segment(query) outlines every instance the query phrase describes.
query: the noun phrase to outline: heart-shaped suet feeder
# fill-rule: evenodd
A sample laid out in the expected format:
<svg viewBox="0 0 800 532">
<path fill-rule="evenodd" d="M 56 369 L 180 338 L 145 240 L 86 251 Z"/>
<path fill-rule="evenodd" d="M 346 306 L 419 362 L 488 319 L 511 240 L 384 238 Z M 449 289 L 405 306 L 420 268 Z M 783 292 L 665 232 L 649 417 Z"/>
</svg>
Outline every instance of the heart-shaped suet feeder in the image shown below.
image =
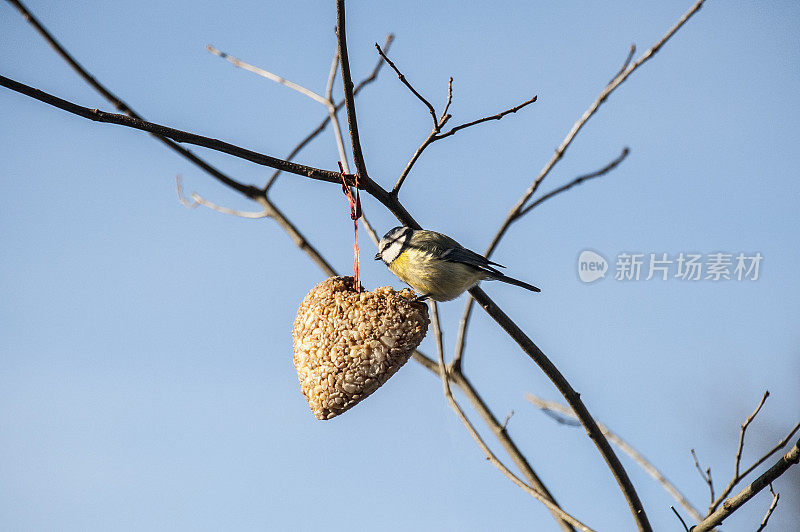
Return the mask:
<svg viewBox="0 0 800 532">
<path fill-rule="evenodd" d="M 354 290 L 353 277 L 332 277 L 315 286 L 302 301 L 293 327 L 294 361 L 303 393 L 306 397 L 313 413 L 320 420 L 330 419 L 348 410 L 374 392 L 402 367 L 425 336 L 429 322 L 427 305 L 414 301 L 416 294 L 408 289 L 396 291 L 390 287 L 382 287 L 370 292 Z"/>
</svg>

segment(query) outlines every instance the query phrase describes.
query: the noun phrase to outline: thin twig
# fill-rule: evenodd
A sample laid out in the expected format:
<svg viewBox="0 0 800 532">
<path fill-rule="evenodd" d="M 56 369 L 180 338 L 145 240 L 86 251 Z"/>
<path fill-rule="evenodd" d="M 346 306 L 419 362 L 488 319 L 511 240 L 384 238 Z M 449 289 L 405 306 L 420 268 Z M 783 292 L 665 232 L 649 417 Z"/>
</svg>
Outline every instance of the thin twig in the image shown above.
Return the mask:
<svg viewBox="0 0 800 532">
<path fill-rule="evenodd" d="M 450 386 L 450 382 L 444 360 L 444 352 L 441 331 L 438 318 L 438 310 L 435 302 L 431 302 L 431 321 L 435 337 L 438 356 L 439 370 L 445 396 L 450 405 L 489 461 L 518 486 L 545 505 L 550 511 L 558 515 L 560 519 L 567 521 L 573 526 L 583 531 L 592 532 L 591 529 L 550 501 L 547 496 L 534 489 L 519 478 L 504 465 L 489 448 L 467 417 L 454 397 Z"/>
<path fill-rule="evenodd" d="M 741 456 L 743 451 L 745 432 L 763 406 L 766 400 L 769 396 L 769 392 L 766 391 L 756 409 L 743 423 L 740 428 L 739 441 L 735 461 L 734 474 L 728 484 L 716 499 L 712 500 L 707 513 L 709 514 L 715 511 L 725 498 L 727 498 L 734 488 L 757 467 L 765 461 L 776 452 L 785 446 L 797 431 L 800 427 L 800 422 L 774 447 L 768 451 L 749 467 L 745 471 L 740 473 Z"/>
<path fill-rule="evenodd" d="M 399 176 L 390 194 L 396 198 L 406 178 L 414 165 L 423 152 L 430 144 L 436 140 L 435 138 L 452 116 L 446 113 L 452 102 L 452 90 L 453 78 L 449 77 L 447 96 L 444 108 L 441 117 L 437 117 L 437 113 L 431 103 L 418 92 L 394 63 L 389 59 L 387 54 L 381 50 L 377 43 L 373 43 L 377 49 L 379 54 L 390 66 L 396 73 L 401 81 L 419 100 L 423 102 L 428 109 L 433 119 L 433 128 L 421 145 L 417 149 Z"/>
<path fill-rule="evenodd" d="M 435 136 L 434 140 L 439 140 L 455 134 L 457 132 L 463 129 L 482 123 L 493 120 L 500 120 L 506 115 L 515 113 L 521 109 L 537 101 L 538 96 L 533 96 L 532 98 L 516 106 L 496 114 L 478 119 L 473 121 L 456 126 L 445 132 Z"/>
<path fill-rule="evenodd" d="M 340 162 L 342 163 L 343 172 L 346 174 L 350 173 L 347 154 L 344 145 L 343 137 L 337 114 L 337 108 L 332 95 L 334 82 L 339 62 L 339 54 L 337 50 L 332 61 L 326 86 L 326 93 L 325 100 L 330 120 L 333 125 L 333 130 Z M 374 229 L 362 210 L 361 219 L 363 224 L 368 234 L 373 242 L 377 247 L 379 239 Z M 355 97 L 355 90 L 352 96 Z"/>
<path fill-rule="evenodd" d="M 515 113 L 520 109 L 536 101 L 536 96 L 529 100 L 515 107 L 491 116 L 482 118 L 462 125 L 456 126 L 445 133 L 441 133 L 441 130 L 453 116 L 447 113 L 452 101 L 452 87 L 453 79 L 451 76 L 448 83 L 448 94 L 444 110 L 441 117 L 435 122 L 432 130 L 423 142 L 417 149 L 399 177 L 391 193 L 397 197 L 399 190 L 411 169 L 425 149 L 434 142 L 452 135 L 459 130 L 469 127 L 491 120 L 498 120 L 510 113 Z M 406 85 L 413 89 L 407 81 Z"/>
<path fill-rule="evenodd" d="M 686 523 L 682 517 L 675 508 L 674 506 L 670 506 L 673 512 L 680 521 L 684 528 L 685 532 L 690 532 L 688 527 Z"/>
<path fill-rule="evenodd" d="M 629 155 L 630 151 L 628 147 L 624 147 L 619 156 L 602 168 L 596 171 L 576 177 L 571 181 L 543 195 L 520 211 L 519 217 L 523 216 L 546 201 L 553 197 L 587 181 L 605 175 L 615 168 Z"/>
<path fill-rule="evenodd" d="M 442 113 L 442 117 L 446 116 L 448 115 L 448 111 L 452 102 L 453 98 L 453 77 L 451 76 L 448 81 L 448 91 L 446 99 L 444 108 Z"/>
<path fill-rule="evenodd" d="M 632 459 L 648 474 L 653 478 L 682 506 L 691 514 L 692 518 L 698 521 L 703 518 L 702 514 L 694 507 L 672 482 L 645 457 L 632 446 L 602 423 L 598 421 L 598 426 L 611 443 L 615 445 Z M 525 398 L 546 413 L 554 412 L 560 415 L 566 416 L 570 419 L 575 419 L 575 413 L 566 406 L 560 403 L 543 399 L 532 394 L 528 393 Z"/>
<path fill-rule="evenodd" d="M 758 405 L 752 414 L 750 414 L 740 427 L 740 432 L 737 450 L 735 457 L 734 477 L 738 477 L 740 472 L 740 465 L 746 431 L 749 426 L 760 411 L 769 396 L 769 392 L 767 389 L 764 393 Z"/>
<path fill-rule="evenodd" d="M 374 228 L 367 218 L 362 209 L 362 215 L 361 219 L 368 234 L 376 249 L 380 241 L 380 236 L 376 232 Z"/>
<path fill-rule="evenodd" d="M 794 426 L 786 436 L 771 449 L 744 471 L 739 477 L 743 478 L 747 476 L 771 456 L 784 447 L 789 441 L 800 429 L 800 422 Z"/>
<path fill-rule="evenodd" d="M 191 194 L 192 201 L 185 197 L 182 184 L 182 179 L 180 175 L 176 175 L 176 190 L 180 203 L 189 209 L 193 209 L 200 205 L 204 206 L 210 209 L 221 213 L 249 219 L 260 219 L 270 217 L 266 211 L 256 212 L 252 212 L 236 210 L 221 206 L 207 200 L 195 192 Z"/>
<path fill-rule="evenodd" d="M 737 494 L 724 502 L 717 510 L 707 517 L 692 529 L 693 532 L 706 532 L 719 525 L 729 516 L 745 503 L 783 474 L 792 466 L 800 463 L 800 440 L 770 468 Z"/>
<path fill-rule="evenodd" d="M 396 197 L 399 193 L 401 187 L 412 168 L 422 153 L 435 139 L 437 132 L 447 123 L 452 116 L 448 114 L 444 114 L 428 135 L 421 145 L 417 149 L 410 160 L 402 171 L 391 192 L 392 195 Z M 452 77 L 450 80 L 448 95 L 452 95 Z M 449 98 L 446 106 L 449 106 L 450 101 Z"/>
<path fill-rule="evenodd" d="M 345 150 L 340 126 L 337 116 L 337 108 L 332 98 L 333 85 L 339 61 L 338 50 L 334 56 L 326 85 L 326 96 L 322 97 L 309 89 L 259 67 L 251 65 L 216 49 L 208 44 L 207 49 L 212 53 L 226 59 L 236 66 L 255 73 L 294 90 L 325 106 L 328 112 L 328 117 L 333 125 L 333 130 L 340 162 L 346 175 L 350 173 L 347 154 Z M 221 212 L 234 213 L 229 209 L 206 202 L 207 205 Z M 363 220 L 370 236 L 374 238 L 375 232 L 366 219 Z M 255 216 L 242 216 L 246 218 Z"/>
<path fill-rule="evenodd" d="M 291 160 L 308 144 L 325 129 L 331 118 L 329 113 L 324 120 L 291 151 L 286 157 L 287 160 Z M 354 97 L 367 85 L 371 83 L 376 79 L 379 72 L 384 63 L 383 59 L 380 58 L 370 74 L 357 85 L 354 90 Z M 270 178 L 263 189 L 264 192 L 268 192 L 281 173 L 281 170 L 276 170 Z M 388 51 L 394 39 L 394 34 L 388 34 L 384 43 L 384 50 Z M 334 106 L 337 113 L 344 105 L 344 98 Z M 338 51 L 336 56 L 338 61 Z"/>
<path fill-rule="evenodd" d="M 400 80 L 427 108 L 433 120 L 433 127 L 431 131 L 415 152 L 398 178 L 390 194 L 396 197 L 411 169 L 426 148 L 434 142 L 452 135 L 459 130 L 492 120 L 498 120 L 509 114 L 514 113 L 537 100 L 537 96 L 519 105 L 491 116 L 478 119 L 468 123 L 453 127 L 445 133 L 440 132 L 452 116 L 447 113 L 452 102 L 453 91 L 452 93 L 453 77 L 449 78 L 446 102 L 442 114 L 438 116 L 433 106 L 407 79 L 403 73 L 375 43 L 378 53 L 390 66 L 395 72 Z"/>
<path fill-rule="evenodd" d="M 434 127 L 435 128 L 439 121 L 435 110 L 431 103 L 419 93 L 407 79 L 405 76 L 381 49 L 377 43 L 373 43 L 380 55 L 395 72 L 400 80 L 427 108 L 432 118 Z"/>
<path fill-rule="evenodd" d="M 337 271 L 305 237 L 299 230 L 277 206 L 265 195 L 255 199 L 265 210 L 269 215 L 284 231 L 291 239 L 298 248 L 307 254 L 312 261 L 319 266 L 324 273 L 329 276 L 338 276 Z"/>
<path fill-rule="evenodd" d="M 333 130 L 340 162 L 343 164 L 344 173 L 349 174 L 350 172 L 347 154 L 344 144 L 341 128 L 338 118 L 336 106 L 332 96 L 333 86 L 338 68 L 339 60 L 338 50 L 334 56 L 332 62 L 326 87 L 326 94 L 325 99 L 329 117 L 333 125 Z"/>
<path fill-rule="evenodd" d="M 226 60 L 235 66 L 244 70 L 251 72 L 287 87 L 324 105 L 327 105 L 327 100 L 322 96 L 307 88 L 266 70 L 243 61 L 237 58 L 219 50 L 209 43 L 206 48 L 210 53 Z"/>
<path fill-rule="evenodd" d="M 305 252 L 314 263 L 328 276 L 338 276 L 337 272 L 312 244 L 311 245 L 298 228 L 265 196 L 260 196 L 255 199 L 263 208 L 262 213 L 244 213 L 240 211 L 234 211 L 211 203 L 195 193 L 192 194 L 193 202 L 189 202 L 183 193 L 181 177 L 177 175 L 176 184 L 177 192 L 181 203 L 188 208 L 193 208 L 201 204 L 223 213 L 236 215 L 247 218 L 260 218 L 267 217 L 273 219 L 284 231 L 301 251 Z"/>
<path fill-rule="evenodd" d="M 769 485 L 769 490 L 772 495 L 772 500 L 770 505 L 756 532 L 760 532 L 764 530 L 768 523 L 769 519 L 777 506 L 781 494 L 775 492 L 771 483 Z"/>
<path fill-rule="evenodd" d="M 610 84 L 625 71 L 628 67 L 636 51 L 636 47 L 635 43 L 632 43 L 629 49 L 629 52 L 619 71 L 615 75 L 609 82 Z"/>
<path fill-rule="evenodd" d="M 472 311 L 474 307 L 474 300 L 469 297 L 465 299 L 464 307 L 460 321 L 455 345 L 454 354 L 451 361 L 451 368 L 456 369 L 461 368 L 463 359 L 463 356 L 466 349 L 466 342 L 467 332 L 471 317 Z"/>
<path fill-rule="evenodd" d="M 704 472 L 699 462 L 698 458 L 694 449 L 691 449 L 690 452 L 693 458 L 694 464 L 697 470 L 701 477 L 705 482 L 708 486 L 710 491 L 710 500 L 713 502 L 715 498 L 714 493 L 713 481 L 711 475 L 711 471 L 710 467 L 707 467 Z"/>
<path fill-rule="evenodd" d="M 514 414 L 514 410 L 511 410 L 507 415 L 502 425 L 502 430 L 506 432 L 507 428 L 509 421 L 510 421 Z"/>
<path fill-rule="evenodd" d="M 731 492 L 736 485 L 742 478 L 740 474 L 740 468 L 745 436 L 747 429 L 760 411 L 769 396 L 769 391 L 765 391 L 759 403 L 753 413 L 749 415 L 740 427 L 739 437 L 736 454 L 735 455 L 734 472 L 731 480 L 716 499 L 712 498 L 707 514 L 711 514 L 718 506 Z"/>
<path fill-rule="evenodd" d="M 334 125 L 333 130 L 340 159 L 344 167 L 344 173 L 350 173 L 339 124 L 337 117 L 337 108 L 332 98 L 333 81 L 335 77 L 338 64 L 338 51 L 334 57 L 326 86 L 326 96 L 324 97 L 305 87 L 264 69 L 250 64 L 217 49 L 211 45 L 207 45 L 207 50 L 213 54 L 225 59 L 238 67 L 256 74 L 296 91 L 305 96 L 323 105 L 328 112 L 328 117 Z"/>
</svg>

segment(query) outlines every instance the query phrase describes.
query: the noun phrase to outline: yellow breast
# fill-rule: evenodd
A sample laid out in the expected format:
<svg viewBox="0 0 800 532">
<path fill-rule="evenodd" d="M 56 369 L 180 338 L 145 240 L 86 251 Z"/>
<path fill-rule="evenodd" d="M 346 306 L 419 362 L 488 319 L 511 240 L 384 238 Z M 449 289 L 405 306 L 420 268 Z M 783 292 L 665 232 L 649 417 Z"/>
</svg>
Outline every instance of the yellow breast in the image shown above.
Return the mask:
<svg viewBox="0 0 800 532">
<path fill-rule="evenodd" d="M 484 273 L 472 267 L 463 264 L 441 260 L 431 255 L 412 248 L 404 251 L 389 265 L 389 269 L 402 280 L 421 294 L 427 294 L 439 301 L 445 301 L 453 299 L 486 277 Z"/>
</svg>

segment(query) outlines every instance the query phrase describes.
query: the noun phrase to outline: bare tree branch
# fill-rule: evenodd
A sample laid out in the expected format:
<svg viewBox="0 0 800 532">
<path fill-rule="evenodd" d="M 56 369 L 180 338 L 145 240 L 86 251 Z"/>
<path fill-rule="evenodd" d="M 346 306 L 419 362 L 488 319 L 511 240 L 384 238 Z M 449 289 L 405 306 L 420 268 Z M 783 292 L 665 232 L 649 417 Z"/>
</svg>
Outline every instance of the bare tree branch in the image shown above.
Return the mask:
<svg viewBox="0 0 800 532">
<path fill-rule="evenodd" d="M 553 503 L 557 504 L 555 500 L 510 436 L 503 425 L 490 409 L 471 382 L 460 370 L 449 370 L 448 373 L 451 383 L 459 387 L 476 411 L 484 421 L 519 469 L 528 480 L 530 485 L 535 489 L 548 496 Z M 437 362 L 418 350 L 413 353 L 414 360 L 435 375 L 441 377 L 441 372 Z M 559 524 L 565 532 L 574 531 L 573 527 L 564 521 L 559 520 Z"/>
<path fill-rule="evenodd" d="M 225 59 L 240 68 L 254 73 L 291 89 L 325 106 L 328 112 L 330 121 L 334 124 L 333 130 L 340 159 L 344 167 L 344 173 L 350 173 L 339 124 L 337 117 L 337 109 L 332 98 L 332 88 L 338 64 L 338 52 L 335 54 L 326 85 L 326 96 L 324 97 L 305 87 L 264 69 L 252 65 L 217 49 L 211 45 L 207 45 L 207 50 L 211 53 Z"/>
<path fill-rule="evenodd" d="M 770 457 L 784 447 L 789 441 L 800 429 L 800 422 L 794 426 L 786 436 L 771 449 L 744 471 L 739 477 L 743 478 L 747 476 L 755 469 Z"/>
<path fill-rule="evenodd" d="M 624 147 L 619 156 L 602 168 L 593 172 L 579 176 L 566 184 L 551 191 L 543 195 L 520 211 L 517 217 L 522 217 L 532 210 L 553 197 L 587 181 L 605 175 L 614 169 L 629 155 L 630 151 L 628 147 Z"/>
<path fill-rule="evenodd" d="M 81 78 L 113 105 L 117 110 L 134 118 L 143 119 L 133 109 L 104 86 L 83 67 L 58 41 L 19 0 L 7 0 L 19 11 L 25 20 L 31 24 L 34 28 L 54 50 L 57 54 L 75 70 Z M 225 185 L 249 196 L 251 189 L 250 185 L 245 185 L 229 177 L 205 161 L 196 156 L 190 151 L 165 137 L 153 135 L 170 148 L 200 167 L 210 175 Z"/>
<path fill-rule="evenodd" d="M 759 403 L 753 413 L 748 416 L 741 426 L 737 451 L 735 457 L 734 477 L 738 477 L 740 472 L 740 466 L 746 431 L 749 426 L 760 411 L 769 396 L 769 392 L 767 389 L 764 393 Z"/>
<path fill-rule="evenodd" d="M 675 508 L 674 506 L 670 506 L 673 512 L 679 520 L 681 523 L 683 527 L 686 532 L 690 532 L 690 531 L 683 518 L 682 517 Z"/>
<path fill-rule="evenodd" d="M 718 497 L 712 499 L 708 510 L 708 514 L 712 514 L 729 495 L 736 486 L 757 467 L 765 461 L 776 452 L 787 444 L 800 427 L 800 422 L 774 447 L 759 458 L 754 464 L 747 468 L 744 472 L 740 473 L 741 460 L 744 444 L 744 440 L 747 429 L 760 411 L 769 395 L 768 391 L 765 392 L 753 413 L 749 415 L 740 427 L 739 440 L 735 457 L 734 473 L 729 483 L 723 490 Z"/>
<path fill-rule="evenodd" d="M 607 99 L 630 75 L 646 62 L 653 57 L 668 40 L 701 8 L 705 0 L 698 0 L 663 37 L 632 64 L 628 64 L 629 60 L 625 62 L 626 66 L 601 92 L 595 100 L 572 127 L 533 183 L 525 192 L 522 197 L 509 213 L 509 218 L 513 218 L 513 213 L 522 209 L 530 197 L 535 193 L 542 182 L 560 160 L 579 132 Z M 490 256 L 510 224 L 512 220 L 507 219 L 495 237 L 485 255 Z"/>
<path fill-rule="evenodd" d="M 629 155 L 629 150 L 626 146 L 618 157 L 602 168 L 594 172 L 580 176 L 576 178 L 564 185 L 553 190 L 537 199 L 515 215 L 515 219 L 523 216 L 546 201 L 588 180 L 605 175 L 621 163 Z M 467 331 L 471 316 L 474 300 L 469 298 L 465 301 L 465 305 L 459 325 L 455 349 L 453 358 L 451 362 L 451 367 L 455 368 L 461 366 L 463 356 L 466 346 L 466 341 Z"/>
<path fill-rule="evenodd" d="M 749 500 L 783 474 L 792 466 L 800 463 L 800 440 L 770 468 L 737 494 L 726 500 L 719 508 L 693 528 L 691 532 L 706 532 L 719 525 L 729 516 Z"/>
<path fill-rule="evenodd" d="M 334 56 L 326 85 L 326 95 L 323 97 L 309 89 L 259 67 L 253 66 L 216 49 L 208 44 L 207 49 L 212 53 L 226 59 L 237 66 L 260 75 L 296 91 L 325 106 L 328 112 L 328 118 L 333 124 L 333 130 L 340 161 L 346 175 L 350 173 L 347 154 L 345 150 L 340 126 L 337 116 L 337 107 L 332 97 L 333 85 L 339 61 L 338 51 Z M 242 217 L 249 218 L 264 217 L 254 215 L 258 213 L 244 213 L 216 205 L 198 196 L 194 200 L 218 211 L 229 214 L 235 214 Z M 362 220 L 367 231 L 373 242 L 377 245 L 379 239 L 367 218 L 362 213 Z M 263 191 L 268 190 L 274 180 L 274 175 Z M 391 43 L 391 38 L 386 40 Z"/>
<path fill-rule="evenodd" d="M 182 180 L 180 175 L 176 175 L 176 190 L 180 203 L 189 209 L 193 209 L 200 205 L 204 206 L 212 210 L 222 213 L 248 219 L 257 219 L 269 217 L 269 215 L 266 211 L 256 212 L 251 212 L 236 210 L 221 206 L 207 200 L 195 192 L 191 194 L 192 201 L 185 197 L 182 184 Z"/>
<path fill-rule="evenodd" d="M 427 108 L 433 120 L 433 126 L 435 129 L 439 121 L 439 119 L 434 108 L 430 102 L 420 94 L 406 78 L 405 76 L 388 57 L 375 42 L 375 47 L 380 55 L 395 72 L 400 80 Z"/>
<path fill-rule="evenodd" d="M 446 113 L 452 101 L 452 88 L 453 78 L 449 77 L 448 88 L 448 93 L 443 113 L 438 117 L 433 105 L 418 92 L 394 63 L 390 60 L 385 52 L 381 50 L 377 43 L 374 44 L 379 54 L 390 66 L 395 72 L 400 80 L 427 108 L 433 120 L 433 127 L 431 131 L 424 141 L 417 149 L 398 178 L 390 194 L 396 198 L 407 176 L 410 172 L 413 166 L 426 148 L 434 141 L 436 136 L 452 116 Z"/>
<path fill-rule="evenodd" d="M 440 118 L 434 123 L 434 127 L 424 141 L 417 149 L 398 178 L 391 192 L 392 195 L 396 197 L 399 193 L 400 189 L 413 166 L 426 148 L 434 141 L 437 134 L 441 129 L 450 120 L 451 115 L 447 114 L 447 110 L 452 102 L 452 88 L 453 78 L 450 76 L 448 84 L 448 94 L 445 106 L 445 110 Z"/>
<path fill-rule="evenodd" d="M 769 391 L 765 391 L 761 399 L 754 412 L 747 417 L 740 427 L 739 439 L 737 449 L 735 456 L 734 473 L 730 482 L 716 499 L 712 495 L 712 499 L 707 514 L 711 514 L 718 506 L 731 492 L 737 483 L 741 480 L 740 471 L 740 467 L 746 431 L 749 426 L 760 411 L 769 396 Z"/>
<path fill-rule="evenodd" d="M 291 160 L 312 140 L 325 129 L 331 118 L 330 114 L 307 136 L 287 155 L 286 159 Z M 384 62 L 382 58 L 380 58 L 370 74 L 359 83 L 355 88 L 353 93 L 354 97 L 367 85 L 375 80 Z M 275 182 L 282 171 L 277 169 L 270 178 L 263 190 L 267 192 Z M 384 43 L 383 50 L 388 51 L 394 39 L 394 35 L 388 34 Z M 344 105 L 344 98 L 335 105 L 337 113 Z M 338 50 L 336 56 L 338 62 Z"/>
<path fill-rule="evenodd" d="M 629 52 L 619 71 L 615 75 L 608 83 L 611 83 L 618 77 L 625 72 L 634 56 L 636 51 L 636 46 L 633 42 L 630 47 Z"/>
<path fill-rule="evenodd" d="M 770 505 L 756 532 L 760 532 L 764 530 L 770 518 L 774 511 L 777 506 L 780 496 L 780 494 L 774 492 L 772 484 L 769 484 L 769 490 L 773 497 Z"/>
<path fill-rule="evenodd" d="M 689 512 L 696 521 L 701 520 L 703 516 L 686 498 L 673 483 L 646 458 L 633 447 L 599 421 L 598 426 L 609 441 L 630 457 L 647 473 L 653 478 L 682 506 Z M 564 416 L 575 419 L 574 412 L 567 407 L 557 402 L 549 401 L 528 393 L 526 399 L 545 412 L 552 411 Z"/>
<path fill-rule="evenodd" d="M 553 503 L 545 494 L 541 493 L 525 483 L 505 466 L 488 447 L 467 417 L 453 396 L 447 371 L 444 360 L 444 352 L 438 318 L 438 310 L 435 302 L 432 302 L 431 322 L 435 333 L 439 365 L 439 373 L 442 381 L 444 394 L 449 403 L 471 435 L 483 452 L 487 459 L 507 477 L 518 486 L 545 505 L 551 512 L 558 515 L 560 519 L 568 522 L 573 526 L 582 531 L 592 532 L 592 529 L 585 525 Z"/>
<path fill-rule="evenodd" d="M 553 383 L 573 410 L 610 469 L 626 500 L 639 530 L 644 531 L 652 530 L 641 502 L 628 475 L 608 441 L 602 433 L 577 392 L 551 361 L 534 343 L 485 293 L 482 289 L 476 286 L 469 290 L 470 294 L 485 310 L 540 368 Z"/>
<path fill-rule="evenodd" d="M 378 52 L 396 73 L 401 81 L 427 108 L 433 120 L 433 128 L 427 137 L 417 149 L 409 162 L 401 173 L 391 192 L 392 195 L 396 197 L 411 169 L 426 148 L 434 142 L 452 135 L 458 131 L 491 120 L 498 120 L 511 113 L 515 113 L 519 110 L 536 101 L 537 96 L 519 105 L 491 116 L 482 118 L 468 123 L 453 127 L 445 133 L 440 132 L 452 116 L 448 114 L 452 99 L 452 90 L 453 78 L 449 77 L 447 98 L 442 114 L 438 116 L 432 104 L 416 90 L 401 71 L 375 43 Z"/>
<path fill-rule="evenodd" d="M 509 228 L 519 217 L 519 213 L 525 206 L 527 202 L 535 193 L 542 182 L 560 160 L 578 133 L 617 87 L 623 83 L 628 77 L 655 54 L 702 6 L 705 0 L 698 0 L 661 39 L 643 54 L 634 64 L 630 65 L 630 59 L 626 59 L 621 70 L 601 92 L 595 100 L 572 127 L 560 144 L 551 158 L 545 165 L 537 177 L 509 212 L 505 220 L 501 225 L 485 253 L 486 258 L 489 258 Z M 470 319 L 473 301 L 468 300 L 465 304 L 461 322 L 462 330 L 457 341 L 457 352 L 462 353 L 466 342 L 465 336 Z M 461 363 L 461 355 L 457 355 L 453 360 L 453 364 L 457 365 Z"/>
<path fill-rule="evenodd" d="M 336 30 L 338 45 L 338 53 L 341 67 L 345 106 L 347 113 L 354 165 L 359 178 L 369 179 L 360 141 L 354 98 L 354 87 L 351 76 L 347 49 L 345 15 L 345 0 L 336 0 L 337 20 Z"/>
<path fill-rule="evenodd" d="M 704 472 L 699 462 L 698 458 L 694 449 L 691 449 L 690 452 L 693 458 L 694 464 L 697 470 L 701 477 L 705 482 L 708 486 L 710 491 L 710 499 L 713 504 L 715 497 L 714 492 L 713 481 L 711 475 L 711 471 L 710 467 L 707 467 Z"/>
<path fill-rule="evenodd" d="M 338 50 L 334 55 L 332 62 L 326 87 L 326 96 L 325 94 L 326 106 L 330 119 L 333 124 L 333 130 L 340 161 L 343 165 L 344 173 L 349 174 L 350 172 L 347 153 L 345 148 L 340 124 L 338 120 L 337 110 L 333 98 L 333 87 L 339 63 Z"/>
<path fill-rule="evenodd" d="M 294 90 L 322 104 L 327 106 L 328 102 L 324 97 L 307 88 L 266 70 L 243 61 L 217 49 L 210 44 L 205 47 L 210 53 L 228 61 L 235 66 L 244 70 L 251 72 Z"/>
<path fill-rule="evenodd" d="M 0 76 L 0 85 L 63 110 L 90 120 L 124 126 L 145 131 L 180 142 L 192 144 L 229 154 L 249 161 L 313 179 L 338 184 L 341 180 L 340 173 L 307 166 L 280 159 L 250 150 L 219 140 L 153 123 L 126 115 L 105 112 L 81 106 L 2 76 Z M 237 182 L 228 185 L 249 197 L 254 198 L 260 195 L 260 190 L 252 186 L 242 185 Z"/>
<path fill-rule="evenodd" d="M 506 115 L 515 113 L 521 109 L 537 101 L 538 96 L 533 96 L 532 98 L 516 106 L 496 114 L 478 119 L 470 122 L 455 126 L 446 132 L 436 135 L 433 140 L 439 140 L 450 136 L 463 129 L 485 122 L 493 120 L 500 120 Z"/>
<path fill-rule="evenodd" d="M 260 213 L 254 213 L 237 211 L 213 204 L 195 193 L 192 194 L 193 203 L 184 196 L 181 177 L 177 175 L 176 184 L 178 196 L 181 203 L 188 208 L 194 208 L 198 205 L 203 205 L 219 212 L 247 218 L 271 218 L 279 225 L 301 251 L 305 252 L 314 263 L 318 265 L 323 272 L 329 276 L 338 276 L 337 272 L 319 252 L 305 237 L 299 230 L 274 204 L 266 195 L 255 198 L 255 201 L 259 203 L 264 210 Z"/>
</svg>

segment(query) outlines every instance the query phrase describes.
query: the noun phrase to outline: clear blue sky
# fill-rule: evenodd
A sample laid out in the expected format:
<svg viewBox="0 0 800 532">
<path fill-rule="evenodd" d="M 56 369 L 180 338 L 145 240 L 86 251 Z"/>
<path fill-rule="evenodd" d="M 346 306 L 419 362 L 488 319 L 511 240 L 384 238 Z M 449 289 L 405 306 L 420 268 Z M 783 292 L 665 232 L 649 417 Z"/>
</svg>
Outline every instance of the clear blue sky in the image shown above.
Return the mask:
<svg viewBox="0 0 800 532">
<path fill-rule="evenodd" d="M 548 512 L 489 465 L 444 401 L 439 381 L 412 361 L 366 402 L 332 422 L 317 422 L 304 402 L 292 363 L 291 324 L 301 298 L 324 277 L 271 220 L 245 220 L 178 204 L 174 176 L 183 175 L 186 189 L 233 208 L 254 208 L 143 133 L 89 122 L 3 89 L 0 96 L 0 528 L 6 530 L 486 530 L 556 530 Z M 738 427 L 767 388 L 772 395 L 749 435 L 745 462 L 772 445 L 798 420 L 800 287 L 797 283 L 800 169 L 800 5 L 789 0 L 764 3 L 710 0 L 697 16 L 605 104 L 542 187 L 546 191 L 607 163 L 628 145 L 632 155 L 614 172 L 547 203 L 513 228 L 494 256 L 511 274 L 543 287 L 540 295 L 493 283 L 484 288 L 560 367 L 594 414 L 652 459 L 701 509 L 707 505 L 707 488 L 695 472 L 688 449 L 694 448 L 721 490 L 731 474 Z M 359 78 L 375 64 L 374 42 L 396 33 L 391 55 L 417 87 L 440 108 L 449 75 L 454 79 L 453 125 L 498 112 L 538 94 L 539 102 L 515 115 L 461 133 L 428 149 L 408 179 L 400 198 L 420 222 L 480 251 L 571 126 L 620 66 L 632 41 L 643 51 L 662 36 L 691 2 L 504 2 L 502 9 L 483 3 L 448 1 L 349 5 L 349 45 L 354 76 Z M 239 69 L 204 51 L 206 43 L 322 92 L 335 45 L 333 2 L 246 2 L 224 7 L 219 2 L 30 2 L 29 7 L 91 72 L 152 121 L 224 139 L 275 156 L 284 156 L 325 114 L 317 103 Z M 559 400 L 558 392 L 487 316 L 476 311 L 464 368 L 501 419 L 514 410 L 508 429 L 565 509 L 599 530 L 630 530 L 633 522 L 609 472 L 583 431 L 555 424 L 523 399 L 526 391 Z M 370 174 L 385 186 L 392 183 L 430 127 L 428 113 L 386 70 L 358 99 L 361 134 Z M 0 73 L 88 106 L 112 110 L 61 61 L 8 4 L 0 5 Z M 337 187 L 285 175 L 272 196 L 341 272 L 350 271 L 352 244 L 346 202 Z M 754 281 L 613 281 L 616 256 L 620 253 L 762 253 L 760 279 Z M 631 462 L 623 458 L 657 530 L 679 530 L 669 497 Z M 771 529 L 790 530 L 798 520 L 798 471 L 775 484 L 782 497 Z M 196 150 L 245 183 L 263 183 L 270 171 L 234 158 Z M 608 278 L 586 285 L 577 277 L 577 256 L 589 248 L 611 261 Z M 330 130 L 299 156 L 298 161 L 333 170 L 338 160 Z M 724 530 L 754 530 L 770 501 L 761 493 Z M 363 238 L 365 285 L 402 284 L 370 257 L 371 243 Z M 446 345 L 452 349 L 463 300 L 442 305 Z M 376 202 L 366 198 L 364 208 L 381 233 L 397 224 Z M 433 355 L 429 337 L 421 348 Z"/>
</svg>

